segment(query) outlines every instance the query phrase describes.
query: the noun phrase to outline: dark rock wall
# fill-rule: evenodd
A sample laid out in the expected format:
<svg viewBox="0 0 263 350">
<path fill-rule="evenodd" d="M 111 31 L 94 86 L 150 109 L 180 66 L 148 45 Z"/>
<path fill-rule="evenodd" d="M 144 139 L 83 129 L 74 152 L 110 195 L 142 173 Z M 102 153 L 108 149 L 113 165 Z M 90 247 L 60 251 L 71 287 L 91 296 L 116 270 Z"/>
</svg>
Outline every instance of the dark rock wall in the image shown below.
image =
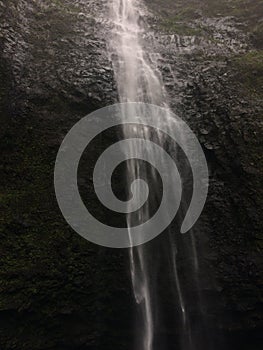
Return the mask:
<svg viewBox="0 0 263 350">
<path fill-rule="evenodd" d="M 53 185 L 53 168 L 59 145 L 67 132 L 79 119 L 96 109 L 113 103 L 115 98 L 113 77 L 107 55 L 101 21 L 103 10 L 103 2 L 84 2 L 79 5 L 69 1 L 9 1 L 1 4 L 1 115 L 2 119 L 1 144 L 3 152 L 1 171 L 3 216 L 1 222 L 0 295 L 0 349 L 78 349 L 82 347 L 89 349 L 121 348 L 126 334 L 121 329 L 130 329 L 132 315 L 129 306 L 132 299 L 125 254 L 121 251 L 109 250 L 90 244 L 70 230 L 62 218 L 56 203 Z"/>
<path fill-rule="evenodd" d="M 121 251 L 102 248 L 89 243 L 73 232 L 63 220 L 56 203 L 53 187 L 53 169 L 57 150 L 64 136 L 74 123 L 89 112 L 113 103 L 117 100 L 113 73 L 106 49 L 106 1 L 11 0 L 0 2 L 0 104 L 2 121 L 1 142 L 3 153 L 1 170 L 2 174 L 1 203 L 4 210 L 1 222 L 0 271 L 0 349 L 53 349 L 128 349 L 132 341 L 133 303 L 126 250 Z M 215 307 L 208 310 L 209 317 L 220 320 L 217 325 L 223 329 L 231 349 L 259 349 L 259 337 L 262 324 L 262 300 L 259 292 L 262 287 L 261 263 L 262 237 L 262 189 L 261 129 L 262 115 L 262 23 L 259 19 L 262 12 L 261 1 L 246 1 L 244 6 L 235 1 L 224 2 L 194 1 L 164 2 L 156 0 L 150 2 L 148 37 L 149 50 L 156 59 L 161 70 L 173 110 L 188 122 L 198 136 L 207 157 L 210 170 L 210 188 L 207 204 L 195 230 L 203 274 L 203 294 Z"/>
<path fill-rule="evenodd" d="M 222 328 L 237 338 L 233 348 L 257 347 L 262 327 L 262 262 L 261 258 L 262 238 L 262 90 L 263 57 L 260 41 L 262 37 L 261 17 L 263 8 L 261 3 L 257 1 L 234 2 L 194 1 L 177 1 L 175 5 L 168 1 L 164 4 L 157 0 L 147 3 L 153 11 L 149 21 L 155 30 L 159 45 L 156 50 L 162 53 L 160 66 L 173 110 L 187 122 L 197 134 L 207 157 L 210 173 L 210 186 L 208 199 L 205 209 L 196 227 L 196 237 L 199 242 L 200 259 L 204 275 L 203 280 L 203 295 L 213 299 L 212 305 L 220 302 L 218 318 Z M 215 313 L 215 309 L 208 312 Z"/>
</svg>

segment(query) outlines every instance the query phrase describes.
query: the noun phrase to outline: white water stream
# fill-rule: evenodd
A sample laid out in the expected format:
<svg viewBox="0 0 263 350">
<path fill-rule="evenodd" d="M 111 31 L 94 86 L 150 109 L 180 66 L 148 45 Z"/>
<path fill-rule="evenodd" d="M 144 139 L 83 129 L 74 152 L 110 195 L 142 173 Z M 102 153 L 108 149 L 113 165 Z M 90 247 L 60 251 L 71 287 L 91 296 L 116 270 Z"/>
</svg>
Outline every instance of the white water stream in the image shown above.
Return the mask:
<svg viewBox="0 0 263 350">
<path fill-rule="evenodd" d="M 112 24 L 112 30 L 110 44 L 110 52 L 115 74 L 120 102 L 142 102 L 149 103 L 161 106 L 166 106 L 169 104 L 160 72 L 150 59 L 149 54 L 144 49 L 143 39 L 145 36 L 143 20 L 145 16 L 143 4 L 138 0 L 112 0 L 110 12 Z M 151 273 L 151 265 L 149 261 L 148 252 L 144 245 L 130 249 L 130 266 L 134 295 L 136 301 L 139 306 L 142 321 L 138 328 L 139 332 L 136 350 L 154 350 L 155 330 L 157 326 L 156 319 L 158 312 L 158 308 L 155 302 L 154 295 L 157 282 L 155 277 Z M 182 327 L 188 335 L 190 340 L 190 330 L 188 329 L 184 298 L 182 293 L 177 269 L 176 256 L 176 247 L 171 233 L 167 238 L 167 244 L 168 254 L 172 262 L 173 282 L 176 289 L 181 317 Z M 137 178 L 144 178 L 148 179 L 149 173 L 145 165 L 138 161 L 134 160 L 127 165 L 127 183 Z M 135 224 L 147 221 L 150 217 L 150 209 L 148 204 L 134 216 L 127 214 L 127 224 L 129 228 Z M 125 137 L 138 136 L 148 139 L 151 137 L 150 132 L 147 128 L 135 128 L 123 127 L 123 133 Z M 157 180 L 154 173 L 151 173 L 153 183 L 152 190 L 157 186 Z M 158 143 L 163 144 L 162 136 L 157 133 Z M 187 349 L 193 348 L 187 345 Z M 162 123 L 161 119 L 158 123 Z"/>
</svg>

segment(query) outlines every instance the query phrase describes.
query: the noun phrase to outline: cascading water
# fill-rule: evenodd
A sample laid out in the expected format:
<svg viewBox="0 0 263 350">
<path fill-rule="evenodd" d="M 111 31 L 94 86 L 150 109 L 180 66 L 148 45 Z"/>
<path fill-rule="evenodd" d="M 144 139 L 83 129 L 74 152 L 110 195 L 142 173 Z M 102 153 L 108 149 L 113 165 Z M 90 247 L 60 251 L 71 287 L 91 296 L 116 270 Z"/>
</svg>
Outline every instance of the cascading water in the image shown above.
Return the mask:
<svg viewBox="0 0 263 350">
<path fill-rule="evenodd" d="M 143 4 L 136 0 L 112 0 L 111 12 L 112 29 L 109 49 L 116 79 L 120 102 L 140 102 L 149 103 L 161 106 L 168 106 L 168 100 L 160 72 L 157 67 L 153 65 L 148 54 L 144 49 L 143 38 L 145 34 L 143 20 L 145 16 Z M 153 350 L 158 318 L 158 303 L 155 291 L 157 287 L 157 276 L 152 272 L 151 261 L 153 257 L 145 245 L 144 245 L 130 249 L 130 268 L 134 294 L 136 302 L 139 306 L 142 325 L 137 329 L 138 335 L 136 350 Z M 188 350 L 196 349 L 192 341 L 191 329 L 186 311 L 186 307 L 177 269 L 177 252 L 174 235 L 170 230 L 167 236 L 167 240 L 164 253 L 169 256 L 176 298 L 179 306 L 181 327 L 184 338 L 182 348 Z M 127 184 L 138 178 L 146 178 L 146 182 L 151 182 L 151 190 L 155 193 L 152 198 L 158 200 L 159 183 L 157 175 L 153 170 L 149 170 L 146 165 L 138 160 L 134 159 L 127 163 Z M 147 127 L 127 126 L 123 127 L 124 138 L 139 137 L 146 139 L 155 138 L 163 147 L 165 142 L 163 135 L 157 132 L 153 135 Z M 127 214 L 127 224 L 128 228 L 148 220 L 151 216 L 151 208 L 149 202 L 135 214 Z M 188 253 L 193 257 L 196 274 L 198 269 L 195 244 L 191 235 L 191 246 Z M 157 121 L 162 124 L 162 119 Z M 139 186 L 136 191 L 140 191 Z"/>
<path fill-rule="evenodd" d="M 121 102 L 146 102 L 161 105 L 165 103 L 165 93 L 163 85 L 161 81 L 161 76 L 157 69 L 154 70 L 148 62 L 147 57 L 141 42 L 144 33 L 143 26 L 139 24 L 143 17 L 143 11 L 140 3 L 136 0 L 113 0 L 112 11 L 112 16 L 114 24 L 114 34 L 111 46 L 117 56 L 117 60 L 114 61 L 114 66 L 115 74 L 118 86 L 119 96 Z"/>
<path fill-rule="evenodd" d="M 146 102 L 154 104 L 164 104 L 165 100 L 164 95 L 164 90 L 159 72 L 153 70 L 148 62 L 140 40 L 143 34 L 143 28 L 139 24 L 142 17 L 142 13 L 136 0 L 113 0 L 112 13 L 114 24 L 114 33 L 111 46 L 118 59 L 113 60 L 116 80 L 117 82 L 120 102 Z M 148 279 L 149 273 L 147 263 L 147 259 L 143 247 L 130 248 L 130 258 L 131 274 L 135 298 L 137 303 L 141 305 L 142 310 L 143 324 L 142 341 L 140 345 L 144 350 L 148 350 L 152 349 L 154 332 L 153 307 L 151 298 L 150 283 Z M 128 178 L 133 179 L 145 175 L 146 170 L 144 166 L 138 162 L 135 161 L 128 164 L 127 172 Z M 141 220 L 146 221 L 149 217 L 149 208 L 146 207 L 144 211 L 139 211 L 139 216 L 135 220 Z M 123 128 L 124 136 L 130 136 L 131 129 Z M 128 228 L 132 223 L 132 217 L 127 214 L 127 222 Z M 137 133 L 147 134 L 147 130 L 132 130 Z M 147 139 L 149 135 L 142 135 Z"/>
</svg>

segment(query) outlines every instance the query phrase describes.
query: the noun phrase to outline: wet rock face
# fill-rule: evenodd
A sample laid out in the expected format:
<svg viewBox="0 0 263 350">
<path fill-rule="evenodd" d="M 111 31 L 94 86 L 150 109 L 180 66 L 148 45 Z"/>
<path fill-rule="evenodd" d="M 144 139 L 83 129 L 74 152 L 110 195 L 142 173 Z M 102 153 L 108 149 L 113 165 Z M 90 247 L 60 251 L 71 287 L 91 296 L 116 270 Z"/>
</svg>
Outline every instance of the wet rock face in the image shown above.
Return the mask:
<svg viewBox="0 0 263 350">
<path fill-rule="evenodd" d="M 132 313 L 129 306 L 132 299 L 129 279 L 124 252 L 104 249 L 90 244 L 69 229 L 61 216 L 56 203 L 53 185 L 53 169 L 58 148 L 67 131 L 82 117 L 96 109 L 113 103 L 116 98 L 113 75 L 105 43 L 105 31 L 102 24 L 105 7 L 103 1 L 16 1 L 0 2 L 1 23 L 0 54 L 1 91 L 1 114 L 4 126 L 1 132 L 1 146 L 4 151 L 1 168 L 3 183 L 2 189 L 5 199 L 2 203 L 5 214 L 1 223 L 0 349 L 95 349 L 115 348 L 124 342 L 126 336 L 122 329 L 131 329 Z"/>
<path fill-rule="evenodd" d="M 61 217 L 53 193 L 53 166 L 60 142 L 71 126 L 84 115 L 98 108 L 114 103 L 117 97 L 112 68 L 106 48 L 107 22 L 107 1 L 11 0 L 7 2 L 0 1 L 0 73 L 1 77 L 0 98 L 1 115 L 4 125 L 1 144 L 5 152 L 3 159 L 3 195 L 4 218 L 1 223 L 0 286 L 0 345 L 2 349 L 127 349 L 133 338 L 131 328 L 133 308 L 127 261 L 127 252 L 104 249 L 88 243 L 72 232 Z M 261 1 L 248 1 L 242 11 L 235 1 L 233 8 L 207 1 L 200 6 L 198 1 L 155 1 L 147 2 L 150 9 L 147 19 L 149 25 L 146 40 L 153 62 L 157 63 L 162 74 L 173 111 L 186 120 L 198 136 L 207 157 L 210 173 L 210 189 L 207 204 L 196 228 L 196 236 L 199 243 L 204 296 L 214 305 L 216 299 L 219 307 L 207 309 L 210 319 L 219 320 L 218 324 L 225 332 L 232 349 L 259 349 L 258 333 L 263 320 L 260 315 L 260 257 L 262 246 L 261 218 L 262 198 L 261 186 L 262 162 L 259 156 L 261 148 L 262 86 L 262 52 L 259 17 Z"/>
<path fill-rule="evenodd" d="M 208 277 L 203 276 L 203 293 L 209 298 L 220 301 L 223 315 L 216 314 L 224 329 L 235 337 L 234 348 L 251 346 L 256 349 L 257 335 L 262 324 L 259 307 L 261 302 L 259 290 L 261 277 L 260 257 L 262 233 L 261 217 L 262 213 L 262 192 L 260 184 L 262 180 L 262 160 L 260 156 L 262 128 L 262 78 L 256 79 L 257 75 L 262 77 L 262 66 L 259 62 L 259 56 L 262 63 L 262 52 L 252 38 L 260 32 L 259 23 L 260 16 L 255 10 L 262 9 L 262 3 L 247 1 L 246 8 L 234 3 L 232 10 L 222 7 L 220 11 L 215 11 L 216 5 L 208 2 L 189 1 L 179 2 L 174 6 L 168 1 L 164 6 L 157 0 L 148 4 L 152 11 L 150 22 L 155 31 L 159 45 L 156 49 L 163 56 L 159 61 L 159 68 L 162 72 L 173 110 L 185 119 L 198 136 L 205 152 L 210 170 L 210 187 L 208 200 L 203 214 L 198 223 L 196 237 L 199 241 L 200 257 L 203 271 Z M 241 334 L 243 344 L 239 344 L 237 339 Z M 209 312 L 214 313 L 213 307 Z"/>
<path fill-rule="evenodd" d="M 108 60 L 101 20 L 96 17 L 97 12 L 103 14 L 105 10 L 102 0 L 99 4 L 74 1 L 12 1 L 7 5 L 2 4 L 3 13 L 2 34 L 3 56 L 8 58 L 13 69 L 16 86 L 31 99 L 44 101 L 55 95 L 76 104 L 81 108 L 88 111 L 102 105 L 103 100 L 105 104 L 112 99 L 112 86 L 113 82 L 111 68 Z"/>
</svg>

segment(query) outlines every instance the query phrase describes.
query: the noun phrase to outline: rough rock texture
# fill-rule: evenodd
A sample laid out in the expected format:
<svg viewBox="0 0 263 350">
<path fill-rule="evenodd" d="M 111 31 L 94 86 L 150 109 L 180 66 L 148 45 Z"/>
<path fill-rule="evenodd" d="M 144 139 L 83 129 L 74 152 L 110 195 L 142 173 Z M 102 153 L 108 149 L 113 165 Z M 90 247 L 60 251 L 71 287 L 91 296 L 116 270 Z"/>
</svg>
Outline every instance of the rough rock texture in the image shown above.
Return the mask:
<svg viewBox="0 0 263 350">
<path fill-rule="evenodd" d="M 56 203 L 53 185 L 53 166 L 58 148 L 64 136 L 77 120 L 99 107 L 113 103 L 114 99 L 112 71 L 108 59 L 102 32 L 103 2 L 84 2 L 74 4 L 70 1 L 9 1 L 7 5 L 1 2 L 1 86 L 2 146 L 4 153 L 2 160 L 2 189 L 1 198 L 4 214 L 1 223 L 0 343 L 0 349 L 69 349 L 90 348 L 121 347 L 126 334 L 121 329 L 129 329 L 130 318 L 119 317 L 129 311 L 128 299 L 132 301 L 128 271 L 125 266 L 124 251 L 109 250 L 90 244 L 70 230 L 62 218 Z"/>
<path fill-rule="evenodd" d="M 89 112 L 117 101 L 113 74 L 106 48 L 106 1 L 10 0 L 0 2 L 0 63 L 1 146 L 3 150 L 1 203 L 5 212 L 1 220 L 0 289 L 0 349 L 52 350 L 81 349 L 128 349 L 132 339 L 133 301 L 128 272 L 127 251 L 108 250 L 91 244 L 76 235 L 63 220 L 56 203 L 53 187 L 53 168 L 57 150 L 65 134 L 75 122 Z M 148 15 L 148 43 L 152 60 L 156 62 L 161 70 L 173 110 L 187 121 L 198 136 L 207 157 L 210 170 L 210 189 L 207 204 L 195 231 L 202 253 L 200 257 L 203 274 L 203 292 L 207 300 L 218 301 L 219 307 L 207 310 L 212 319 L 219 319 L 218 327 L 223 329 L 230 350 L 248 349 L 257 350 L 260 345 L 259 336 L 262 328 L 262 279 L 260 261 L 262 250 L 262 161 L 260 157 L 262 132 L 262 36 L 262 1 L 202 1 L 165 1 L 147 1 L 151 11 Z"/>
<path fill-rule="evenodd" d="M 249 1 L 242 7 L 240 2 L 226 3 L 220 2 L 220 9 L 213 3 L 207 2 L 199 7 L 199 1 L 190 1 L 178 3 L 171 14 L 171 5 L 167 2 L 167 10 L 161 6 L 154 8 L 158 15 L 157 19 L 153 19 L 153 25 L 157 30 L 157 38 L 160 44 L 163 59 L 160 64 L 173 109 L 189 123 L 198 136 L 206 155 L 210 169 L 210 186 L 208 202 L 198 226 L 201 237 L 206 237 L 208 245 L 205 251 L 206 257 L 199 257 L 203 263 L 203 270 L 215 275 L 216 287 L 208 283 L 206 287 L 212 294 L 218 292 L 218 297 L 223 303 L 222 327 L 244 339 L 251 331 L 251 339 L 243 344 L 244 348 L 253 346 L 253 331 L 255 343 L 262 326 L 262 297 L 260 293 L 262 286 L 262 266 L 260 257 L 262 246 L 262 142 L 262 57 L 262 43 L 259 38 L 263 35 L 261 23 L 262 5 L 256 1 Z M 151 5 L 158 5 L 159 1 L 154 1 Z"/>
</svg>

